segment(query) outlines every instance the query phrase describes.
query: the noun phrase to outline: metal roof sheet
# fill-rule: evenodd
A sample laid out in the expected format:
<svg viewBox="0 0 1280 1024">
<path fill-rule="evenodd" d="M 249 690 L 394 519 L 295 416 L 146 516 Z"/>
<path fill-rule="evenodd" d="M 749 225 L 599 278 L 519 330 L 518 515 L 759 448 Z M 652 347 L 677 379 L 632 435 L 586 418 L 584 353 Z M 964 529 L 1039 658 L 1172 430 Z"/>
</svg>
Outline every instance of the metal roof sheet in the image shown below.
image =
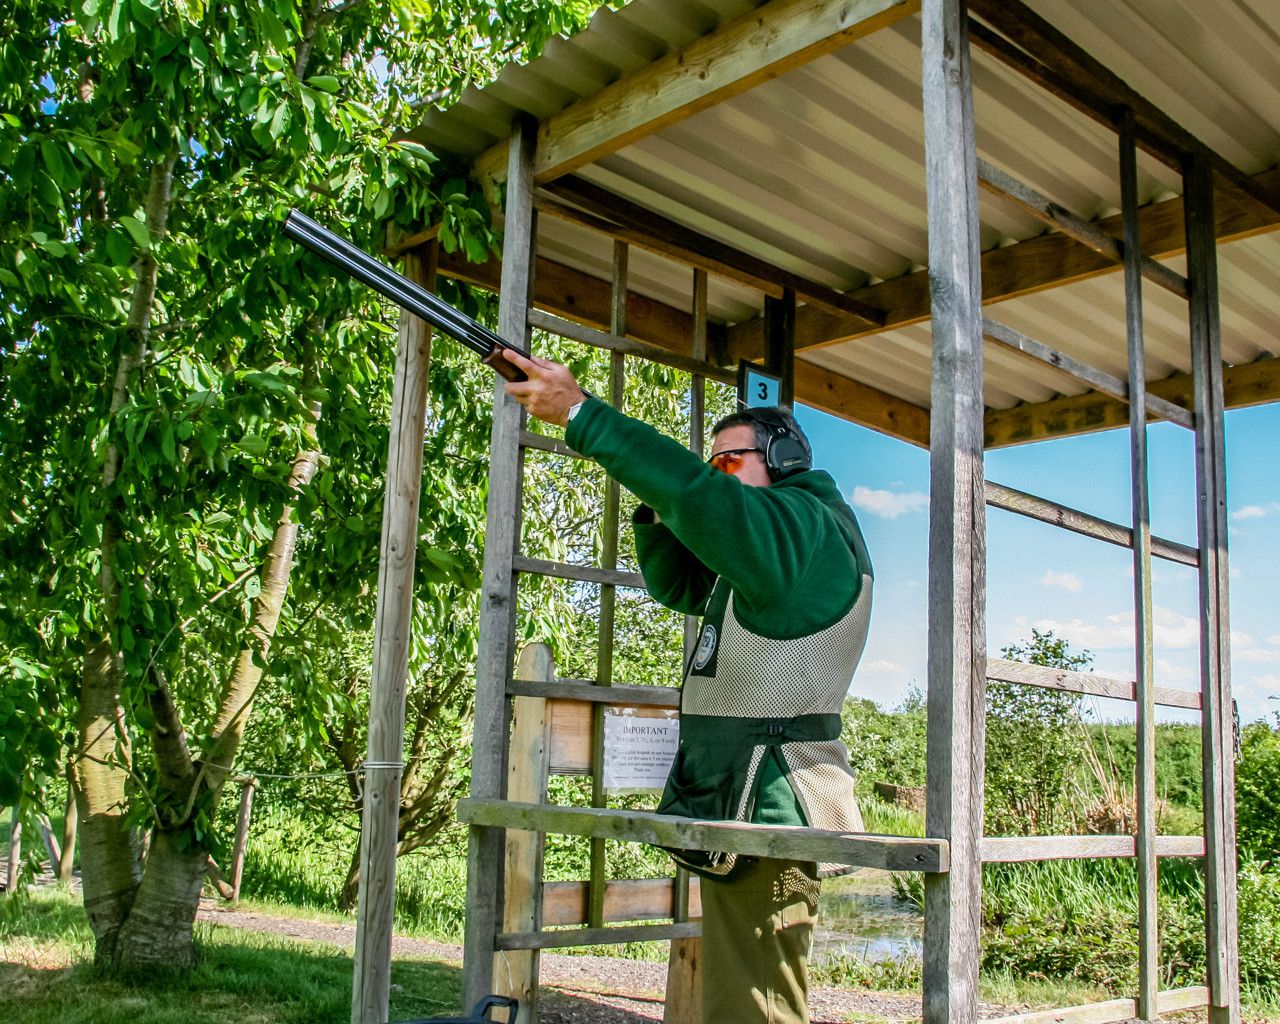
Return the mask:
<svg viewBox="0 0 1280 1024">
<path fill-rule="evenodd" d="M 671 220 L 823 285 L 846 291 L 919 269 L 927 260 L 919 18 L 911 17 L 633 142 L 579 170 L 580 176 Z M 1249 174 L 1280 163 L 1280 0 L 1116 0 L 1082 5 L 1071 0 L 1031 0 L 1030 6 L 1188 130 Z M 472 157 L 505 140 L 518 110 L 545 118 L 760 5 L 749 0 L 634 0 L 619 11 L 601 10 L 580 35 L 552 43 L 538 60 L 505 69 L 495 83 L 467 91 L 449 111 L 429 113 L 411 135 L 428 145 Z M 1116 135 L 975 48 L 972 67 L 978 155 L 1088 220 L 1116 212 L 1120 204 Z M 1123 276 L 1115 273 L 999 302 L 988 313 L 1040 341 L 1118 376 L 1125 376 Z M 1280 234 L 1270 233 L 1219 245 L 1223 357 L 1229 364 L 1280 354 Z M 926 323 L 805 352 L 802 357 L 919 405 L 929 405 L 929 329 Z M 987 347 L 986 401 L 995 410 L 1087 389 L 1069 377 L 993 345 Z M 1144 289 L 1148 375 L 1153 379 L 1190 368 L 1185 302 L 1149 284 Z M 607 281 L 612 242 L 601 234 L 549 216 L 540 220 L 540 252 Z M 636 252 L 631 261 L 631 288 L 680 309 L 691 309 L 690 269 L 665 256 Z M 1040 220 L 984 193 L 979 214 L 984 249 L 1045 234 Z M 711 275 L 709 315 L 720 324 L 740 323 L 760 315 L 763 295 L 750 287 Z M 1180 179 L 1168 166 L 1139 154 L 1139 202 L 1147 203 L 1180 194 Z"/>
</svg>

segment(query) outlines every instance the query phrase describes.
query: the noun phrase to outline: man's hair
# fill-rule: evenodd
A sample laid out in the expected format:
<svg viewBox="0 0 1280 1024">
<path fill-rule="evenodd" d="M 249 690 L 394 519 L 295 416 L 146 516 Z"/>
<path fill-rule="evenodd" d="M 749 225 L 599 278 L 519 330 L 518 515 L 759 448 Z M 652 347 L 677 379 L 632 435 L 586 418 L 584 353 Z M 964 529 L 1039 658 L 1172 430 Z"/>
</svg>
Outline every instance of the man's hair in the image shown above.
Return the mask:
<svg viewBox="0 0 1280 1024">
<path fill-rule="evenodd" d="M 739 410 L 720 419 L 712 428 L 713 437 L 734 426 L 752 426 L 755 445 L 763 452 L 768 449 L 770 440 L 782 429 L 803 447 L 807 462 L 811 463 L 812 453 L 810 442 L 791 413 L 780 407 L 753 407 Z"/>
</svg>

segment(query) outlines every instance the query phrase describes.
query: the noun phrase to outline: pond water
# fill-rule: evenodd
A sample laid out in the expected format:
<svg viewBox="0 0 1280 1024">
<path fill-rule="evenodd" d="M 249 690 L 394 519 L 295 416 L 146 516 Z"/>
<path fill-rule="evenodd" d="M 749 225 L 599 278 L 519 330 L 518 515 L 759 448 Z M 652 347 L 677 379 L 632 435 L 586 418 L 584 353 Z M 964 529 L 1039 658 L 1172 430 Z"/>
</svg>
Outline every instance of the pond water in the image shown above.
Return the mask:
<svg viewBox="0 0 1280 1024">
<path fill-rule="evenodd" d="M 820 901 L 819 922 L 814 934 L 814 957 L 855 956 L 867 962 L 921 955 L 923 919 L 913 904 L 899 900 L 893 895 L 889 873 L 865 869 L 852 875 L 824 881 Z"/>
</svg>

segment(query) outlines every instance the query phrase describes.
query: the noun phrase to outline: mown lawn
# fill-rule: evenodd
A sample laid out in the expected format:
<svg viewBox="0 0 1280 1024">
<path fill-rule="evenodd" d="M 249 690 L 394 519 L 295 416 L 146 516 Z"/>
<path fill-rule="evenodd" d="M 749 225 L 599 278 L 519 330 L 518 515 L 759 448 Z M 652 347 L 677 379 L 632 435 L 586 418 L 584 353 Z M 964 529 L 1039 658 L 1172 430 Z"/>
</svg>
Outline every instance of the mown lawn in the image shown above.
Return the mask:
<svg viewBox="0 0 1280 1024">
<path fill-rule="evenodd" d="M 92 953 L 91 936 L 79 901 L 65 892 L 50 890 L 0 901 L 0 1019 L 11 1024 L 250 1024 L 348 1024 L 350 1013 L 352 967 L 349 953 L 324 944 L 302 943 L 262 933 L 200 928 L 204 960 L 196 971 L 177 977 L 155 976 L 121 981 L 104 977 L 87 963 Z M 457 1013 L 460 980 L 456 968 L 430 961 L 397 959 L 393 969 L 392 1020 Z"/>
</svg>

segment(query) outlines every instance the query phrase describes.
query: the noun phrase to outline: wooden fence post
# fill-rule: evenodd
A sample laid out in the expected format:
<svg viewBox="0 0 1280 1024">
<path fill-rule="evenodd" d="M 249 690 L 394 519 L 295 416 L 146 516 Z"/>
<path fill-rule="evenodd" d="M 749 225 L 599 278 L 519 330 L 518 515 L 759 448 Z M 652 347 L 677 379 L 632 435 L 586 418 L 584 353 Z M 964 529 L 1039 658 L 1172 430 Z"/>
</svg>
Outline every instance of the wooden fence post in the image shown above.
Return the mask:
<svg viewBox="0 0 1280 1024">
<path fill-rule="evenodd" d="M 251 812 L 256 781 L 252 776 L 243 782 L 234 843 L 230 885 L 231 885 L 231 901 L 237 901 L 240 897 L 241 885 L 251 817 Z"/>
</svg>

